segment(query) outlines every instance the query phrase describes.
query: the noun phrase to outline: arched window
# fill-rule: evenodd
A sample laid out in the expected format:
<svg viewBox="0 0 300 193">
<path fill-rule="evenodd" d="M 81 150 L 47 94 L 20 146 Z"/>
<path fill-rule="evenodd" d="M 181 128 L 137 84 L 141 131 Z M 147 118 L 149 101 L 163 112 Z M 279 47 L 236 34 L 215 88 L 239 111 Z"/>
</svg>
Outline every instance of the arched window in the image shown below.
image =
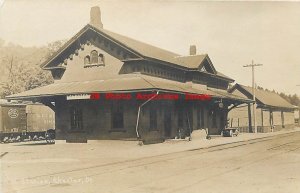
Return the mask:
<svg viewBox="0 0 300 193">
<path fill-rule="evenodd" d="M 91 57 L 90 62 L 92 64 L 97 64 L 98 62 L 98 52 L 95 50 L 91 51 L 91 55 L 90 53 Z"/>
<path fill-rule="evenodd" d="M 104 55 L 103 54 L 99 54 L 98 61 L 98 63 L 103 64 L 104 64 Z"/>
<path fill-rule="evenodd" d="M 84 59 L 84 64 L 86 65 L 90 64 L 90 56 L 87 55 Z"/>
</svg>

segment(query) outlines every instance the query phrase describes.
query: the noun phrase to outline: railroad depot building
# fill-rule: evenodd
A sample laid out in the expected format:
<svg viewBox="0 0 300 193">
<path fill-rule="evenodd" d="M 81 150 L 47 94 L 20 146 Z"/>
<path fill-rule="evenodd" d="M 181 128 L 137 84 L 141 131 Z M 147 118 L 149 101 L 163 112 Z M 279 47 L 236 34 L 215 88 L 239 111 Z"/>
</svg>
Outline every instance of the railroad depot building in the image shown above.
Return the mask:
<svg viewBox="0 0 300 193">
<path fill-rule="evenodd" d="M 256 112 L 256 116 L 257 132 L 269 132 L 292 128 L 295 126 L 295 117 L 294 113 L 295 107 L 284 99 L 279 95 L 275 93 L 268 91 L 263 90 L 255 89 L 256 104 L 257 104 Z M 237 107 L 231 110 L 228 115 L 229 122 L 229 126 L 234 127 L 239 127 L 242 132 L 250 132 L 254 131 L 253 108 L 249 106 L 242 105 L 239 107 Z M 250 99 L 254 98 L 253 97 L 252 92 L 252 87 L 244 86 L 239 84 L 235 84 L 229 91 L 235 95 L 244 96 Z"/>
<path fill-rule="evenodd" d="M 208 55 L 197 55 L 195 46 L 190 46 L 190 56 L 181 56 L 171 52 L 124 36 L 107 30 L 103 28 L 99 7 L 92 7 L 91 12 L 91 21 L 74 36 L 47 61 L 40 66 L 45 70 L 50 70 L 55 81 L 53 84 L 6 97 L 12 99 L 38 101 L 50 107 L 55 111 L 56 139 L 71 142 L 84 142 L 88 140 L 105 139 L 141 139 L 145 141 L 162 141 L 167 138 L 173 138 L 181 134 L 189 135 L 194 129 L 208 129 L 209 134 L 219 134 L 226 124 L 228 109 L 233 106 L 252 102 L 248 98 L 235 95 L 227 92 L 228 86 L 234 80 L 217 71 Z"/>
</svg>

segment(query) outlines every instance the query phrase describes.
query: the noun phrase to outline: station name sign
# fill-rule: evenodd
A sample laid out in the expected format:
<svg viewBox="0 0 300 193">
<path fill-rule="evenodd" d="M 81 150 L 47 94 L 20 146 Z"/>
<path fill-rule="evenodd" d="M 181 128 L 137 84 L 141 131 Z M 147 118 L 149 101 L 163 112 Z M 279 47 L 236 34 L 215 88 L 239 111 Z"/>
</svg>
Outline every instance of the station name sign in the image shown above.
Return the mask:
<svg viewBox="0 0 300 193">
<path fill-rule="evenodd" d="M 67 95 L 67 100 L 75 100 L 86 99 L 90 99 L 91 94 L 75 94 L 73 95 Z"/>
</svg>

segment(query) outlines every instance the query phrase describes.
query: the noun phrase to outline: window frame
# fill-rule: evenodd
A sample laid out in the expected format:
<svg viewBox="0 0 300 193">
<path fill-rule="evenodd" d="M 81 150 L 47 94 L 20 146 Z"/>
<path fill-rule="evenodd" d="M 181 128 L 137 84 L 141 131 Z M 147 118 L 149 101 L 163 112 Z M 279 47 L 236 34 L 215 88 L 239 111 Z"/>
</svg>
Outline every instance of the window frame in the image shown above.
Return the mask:
<svg viewBox="0 0 300 193">
<path fill-rule="evenodd" d="M 98 64 L 99 61 L 98 56 L 98 51 L 96 50 L 92 50 L 90 53 L 90 64 Z"/>
<path fill-rule="evenodd" d="M 70 109 L 70 131 L 75 131 L 73 132 L 80 131 L 84 131 L 83 124 L 83 111 L 81 107 L 71 106 Z"/>
<path fill-rule="evenodd" d="M 125 127 L 124 120 L 124 103 L 123 103 L 119 101 L 113 101 L 111 104 L 111 131 L 126 131 L 124 125 Z M 117 122 L 121 121 L 121 124 Z M 119 118 L 120 120 L 117 119 Z"/>
<path fill-rule="evenodd" d="M 203 106 L 199 106 L 197 109 L 197 128 L 202 128 L 203 130 L 204 126 L 204 110 Z"/>
<path fill-rule="evenodd" d="M 104 66 L 105 62 L 105 56 L 101 53 L 99 53 L 98 56 L 98 64 L 103 64 Z"/>
<path fill-rule="evenodd" d="M 105 55 L 101 53 L 100 53 L 96 50 L 92 50 L 90 53 L 90 55 L 87 55 L 84 59 L 84 68 L 95 67 L 101 66 L 105 66 Z M 86 63 L 86 58 L 90 59 L 89 60 L 89 63 Z M 96 54 L 97 56 L 97 61 L 96 58 Z M 95 62 L 93 61 L 94 59 L 95 61 Z"/>
<path fill-rule="evenodd" d="M 85 67 L 86 65 L 90 65 L 90 56 L 88 55 L 87 54 L 84 58 L 84 63 Z M 88 61 L 85 60 L 88 59 Z"/>
</svg>

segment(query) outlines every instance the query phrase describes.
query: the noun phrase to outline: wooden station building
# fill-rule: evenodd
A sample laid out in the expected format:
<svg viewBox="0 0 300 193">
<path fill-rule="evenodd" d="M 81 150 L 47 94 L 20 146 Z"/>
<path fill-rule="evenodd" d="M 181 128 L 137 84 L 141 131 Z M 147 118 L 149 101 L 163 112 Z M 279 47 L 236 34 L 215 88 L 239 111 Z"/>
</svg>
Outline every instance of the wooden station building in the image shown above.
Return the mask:
<svg viewBox="0 0 300 193">
<path fill-rule="evenodd" d="M 42 69 L 51 71 L 55 80 L 53 84 L 37 88 L 21 93 L 6 97 L 12 99 L 38 101 L 52 108 L 55 112 L 56 136 L 57 140 L 65 140 L 69 142 L 84 142 L 88 140 L 107 139 L 141 139 L 145 141 L 162 141 L 167 138 L 173 138 L 181 134 L 189 135 L 195 129 L 208 129 L 209 134 L 219 134 L 226 124 L 228 111 L 230 107 L 245 103 L 250 103 L 251 100 L 227 92 L 228 86 L 234 80 L 217 71 L 207 54 L 197 55 L 195 46 L 190 46 L 190 56 L 181 56 L 177 54 L 130 38 L 107 30 L 103 28 L 99 7 L 92 7 L 91 12 L 91 21 L 74 36 L 47 61 L 41 65 Z"/>
<path fill-rule="evenodd" d="M 256 110 L 256 114 L 257 132 L 268 132 L 277 131 L 283 129 L 293 128 L 295 125 L 295 121 L 294 110 L 296 110 L 295 106 L 294 106 L 288 102 L 279 95 L 273 92 L 263 90 L 255 89 L 256 102 L 257 106 Z M 229 121 L 229 126 L 234 127 L 239 127 L 242 132 L 250 132 L 254 131 L 253 111 L 249 104 L 249 106 L 242 105 L 239 107 L 237 107 L 231 110 L 228 115 Z M 252 91 L 252 87 L 244 86 L 239 84 L 235 84 L 230 90 L 230 92 L 236 95 L 243 96 L 251 99 L 253 98 Z"/>
</svg>

